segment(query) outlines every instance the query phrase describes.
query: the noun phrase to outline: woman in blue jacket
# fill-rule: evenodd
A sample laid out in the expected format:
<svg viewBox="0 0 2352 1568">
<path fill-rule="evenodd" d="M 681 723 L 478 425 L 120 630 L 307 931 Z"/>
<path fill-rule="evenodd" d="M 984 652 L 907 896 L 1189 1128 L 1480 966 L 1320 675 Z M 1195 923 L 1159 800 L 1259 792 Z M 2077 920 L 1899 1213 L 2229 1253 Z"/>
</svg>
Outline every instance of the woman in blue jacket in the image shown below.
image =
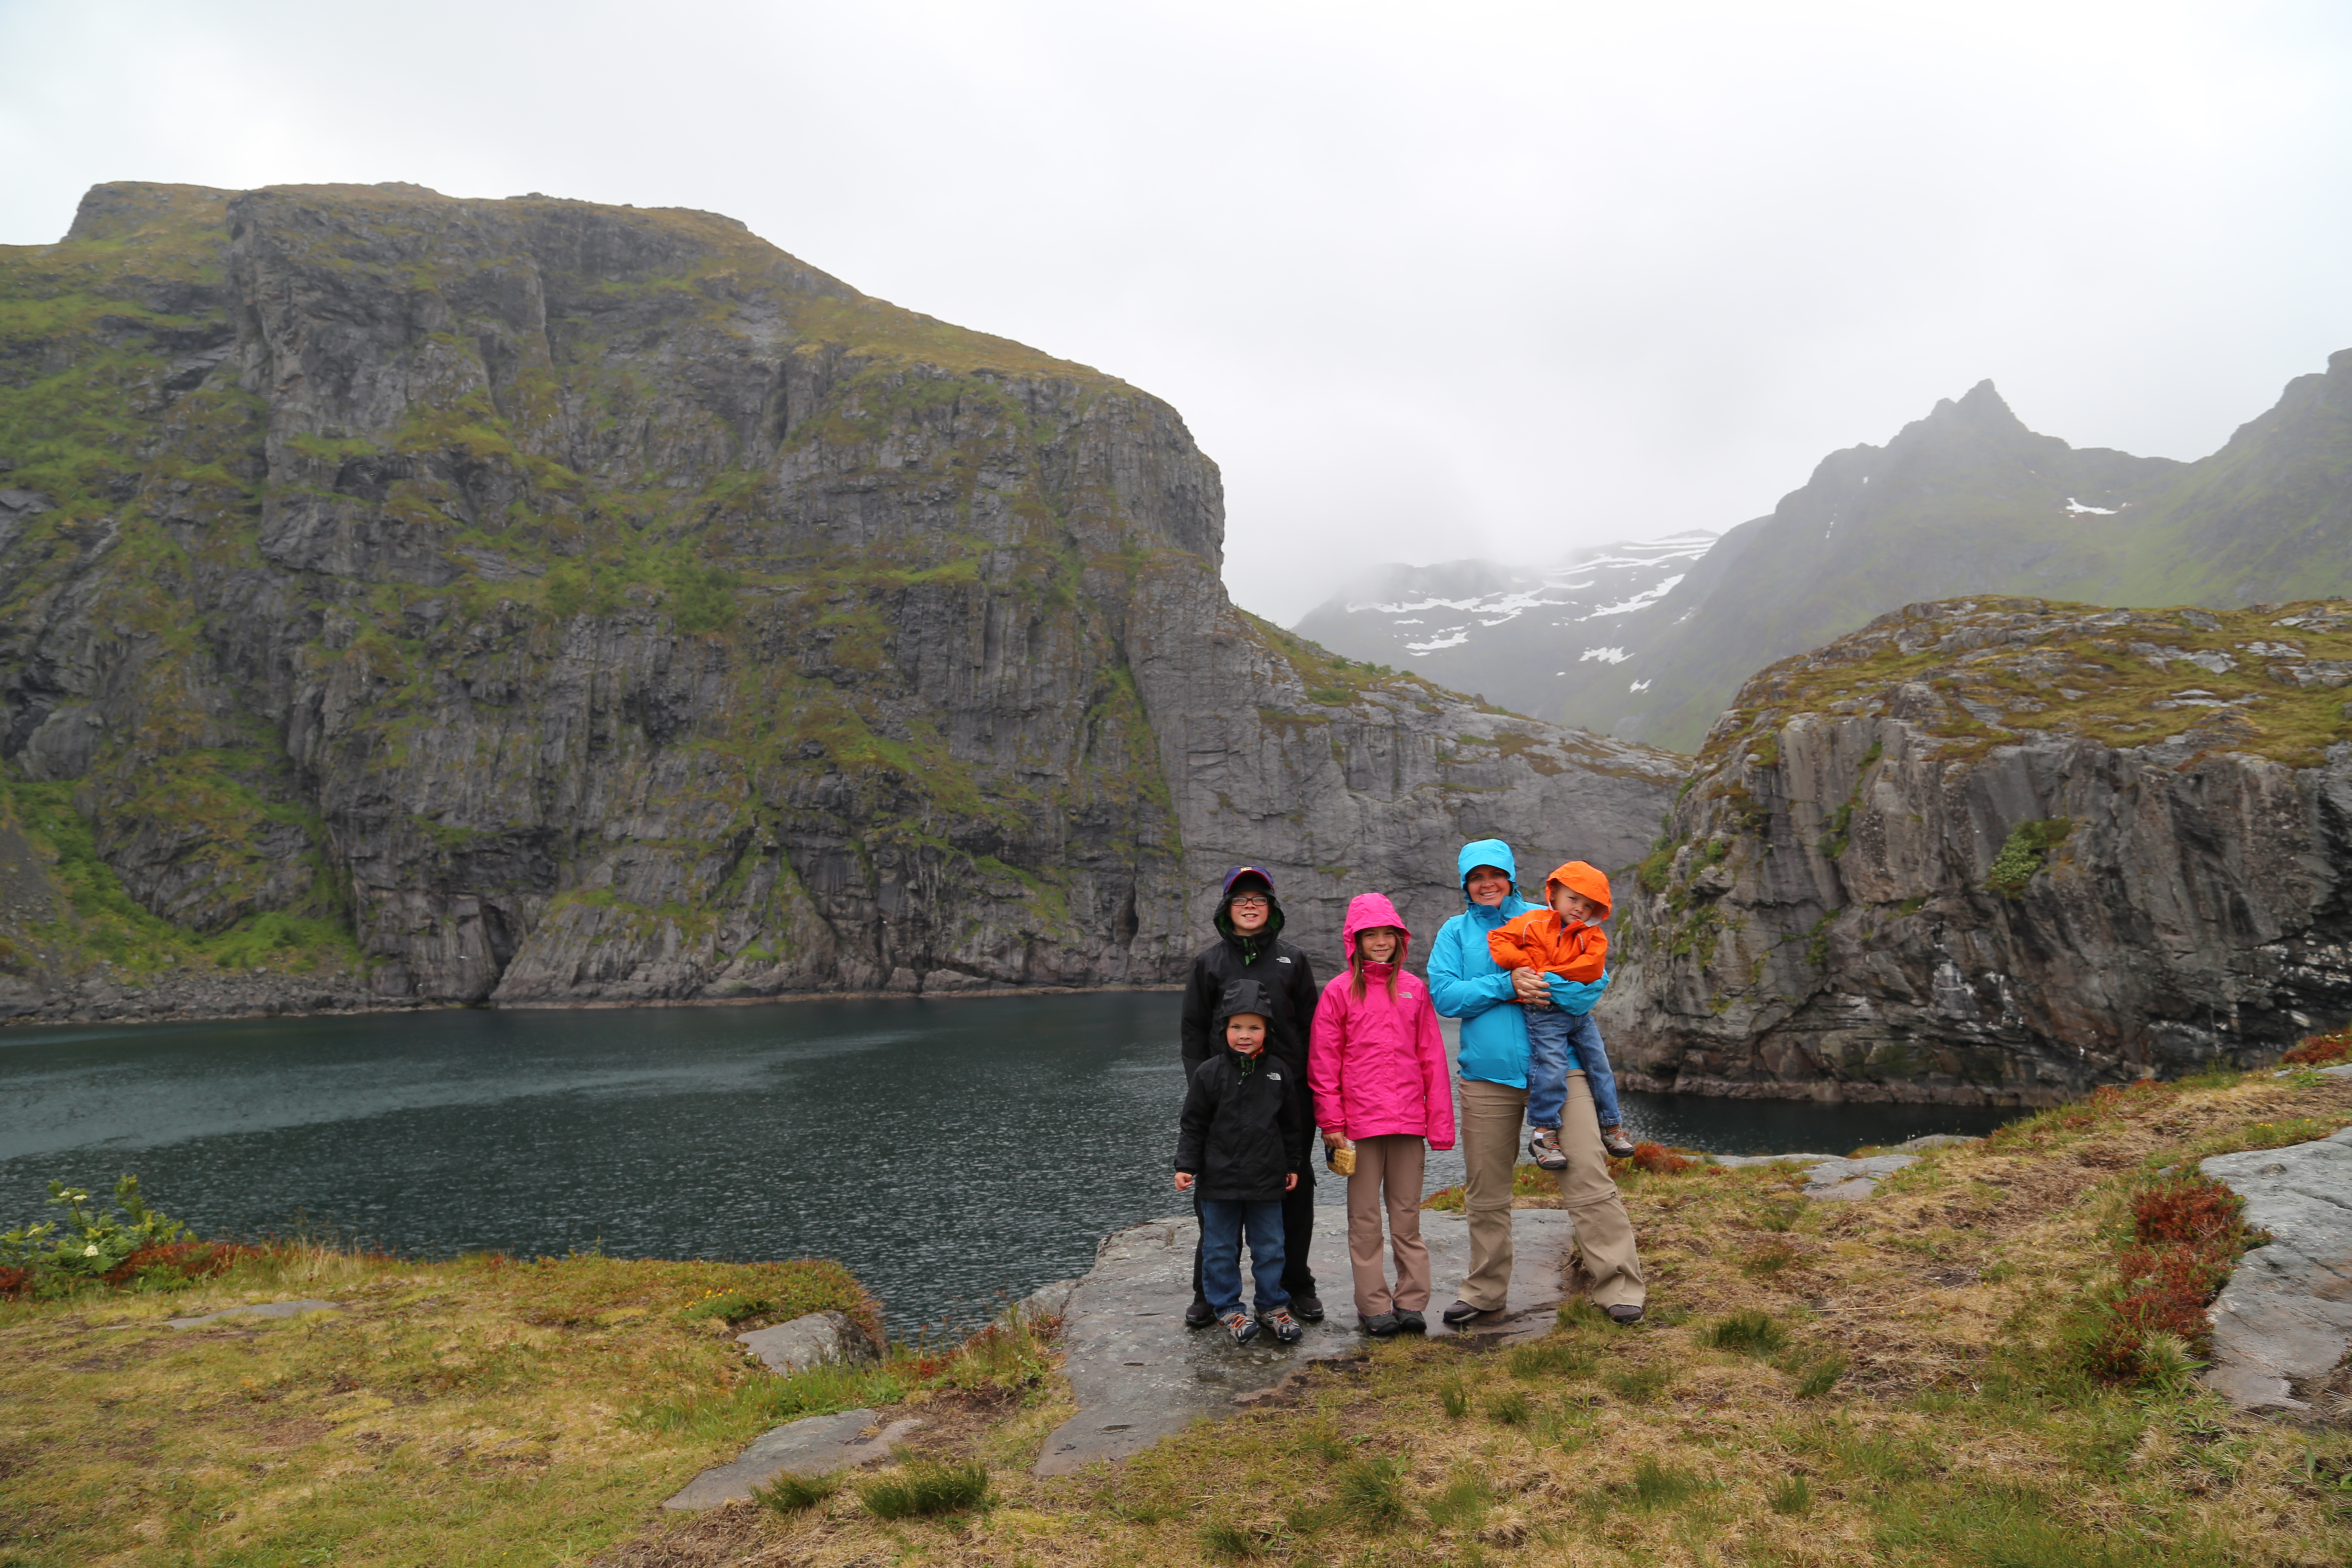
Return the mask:
<svg viewBox="0 0 2352 1568">
<path fill-rule="evenodd" d="M 1504 1311 L 1513 1263 L 1510 1210 L 1514 1169 L 1528 1093 L 1528 1044 L 1522 1006 L 1551 1005 L 1552 991 L 1575 984 L 1529 971 L 1507 971 L 1492 961 L 1486 933 L 1535 907 L 1517 894 L 1515 856 L 1507 842 L 1487 838 L 1465 844 L 1456 858 L 1466 908 L 1440 929 L 1428 960 L 1428 984 L 1437 1013 L 1459 1018 L 1460 1141 L 1466 1168 L 1465 1209 L 1470 1228 L 1471 1265 L 1459 1299 L 1441 1315 L 1454 1326 Z M 1572 1070 L 1559 1139 L 1570 1163 L 1555 1174 L 1591 1286 L 1591 1299 L 1621 1323 L 1641 1318 L 1646 1291 L 1632 1226 L 1609 1173 L 1584 1074 Z M 1584 989 L 1595 996 L 1608 984 L 1605 976 Z"/>
</svg>

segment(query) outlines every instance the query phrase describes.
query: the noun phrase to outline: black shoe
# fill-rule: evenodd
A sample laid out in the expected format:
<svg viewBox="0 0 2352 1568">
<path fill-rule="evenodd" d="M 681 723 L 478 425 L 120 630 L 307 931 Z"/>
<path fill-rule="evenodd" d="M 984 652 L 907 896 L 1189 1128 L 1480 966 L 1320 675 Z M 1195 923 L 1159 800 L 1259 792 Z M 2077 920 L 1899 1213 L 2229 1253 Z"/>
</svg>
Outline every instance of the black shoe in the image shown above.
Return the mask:
<svg viewBox="0 0 2352 1568">
<path fill-rule="evenodd" d="M 1359 1315 L 1359 1327 L 1364 1333 L 1375 1337 L 1388 1337 L 1397 1332 L 1401 1327 L 1398 1314 L 1391 1311 L 1368 1316 Z"/>
<path fill-rule="evenodd" d="M 1292 1294 L 1287 1309 L 1298 1320 L 1307 1322 L 1319 1322 L 1325 1320 L 1326 1311 L 1318 1297 L 1310 1292 L 1300 1292 Z"/>
<path fill-rule="evenodd" d="M 1605 1309 L 1609 1316 L 1617 1324 L 1626 1325 L 1640 1321 L 1643 1315 L 1643 1308 L 1637 1305 L 1619 1304 Z"/>
<path fill-rule="evenodd" d="M 1184 1311 L 1183 1320 L 1186 1327 L 1192 1329 L 1206 1327 L 1217 1321 L 1217 1315 L 1204 1299 L 1196 1297 Z"/>
<path fill-rule="evenodd" d="M 1456 1326 L 1466 1323 L 1486 1314 L 1485 1310 L 1477 1308 L 1464 1300 L 1458 1300 L 1441 1312 L 1442 1321 L 1450 1326 Z"/>
<path fill-rule="evenodd" d="M 1400 1309 L 1393 1314 L 1397 1321 L 1397 1327 L 1400 1331 L 1414 1333 L 1425 1333 L 1427 1326 L 1423 1314 L 1420 1310 Z"/>
</svg>

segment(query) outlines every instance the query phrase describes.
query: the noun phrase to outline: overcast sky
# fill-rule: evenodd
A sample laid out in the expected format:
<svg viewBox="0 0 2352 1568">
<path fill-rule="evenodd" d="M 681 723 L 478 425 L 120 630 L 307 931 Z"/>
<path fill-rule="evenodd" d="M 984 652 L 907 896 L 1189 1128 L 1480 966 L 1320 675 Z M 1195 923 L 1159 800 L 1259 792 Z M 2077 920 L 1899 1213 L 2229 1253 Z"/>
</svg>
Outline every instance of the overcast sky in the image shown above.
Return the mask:
<svg viewBox="0 0 2352 1568">
<path fill-rule="evenodd" d="M 1767 510 L 1832 448 L 1874 441 L 1989 375 L 2030 426 L 2074 442 L 2188 458 L 2210 450 L 2352 335 L 2352 8 L 2342 4 L 1554 4 L 1042 0 L 607 3 L 0 0 L 0 244 L 54 241 L 89 184 L 116 178 L 212 184 L 409 180 L 460 195 L 549 195 L 716 209 L 873 295 L 1104 368 L 1174 402 L 1226 479 L 1229 587 L 1244 605 L 1288 623 L 1332 590 L 1352 563 L 1503 553 L 1543 562 L 1579 545 L 1737 522 Z"/>
</svg>

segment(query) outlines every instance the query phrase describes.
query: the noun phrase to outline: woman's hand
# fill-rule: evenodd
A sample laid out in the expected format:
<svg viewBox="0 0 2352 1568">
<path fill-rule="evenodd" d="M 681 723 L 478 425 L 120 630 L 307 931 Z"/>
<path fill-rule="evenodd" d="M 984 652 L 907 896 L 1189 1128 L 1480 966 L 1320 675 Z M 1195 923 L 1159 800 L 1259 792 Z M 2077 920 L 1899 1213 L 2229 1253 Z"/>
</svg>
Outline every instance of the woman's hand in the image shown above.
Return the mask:
<svg viewBox="0 0 2352 1568">
<path fill-rule="evenodd" d="M 1321 1131 L 1321 1138 L 1328 1149 L 1338 1150 L 1345 1142 L 1344 1131 L 1326 1129 Z"/>
<path fill-rule="evenodd" d="M 1296 1189 L 1298 1178 L 1297 1173 L 1291 1173 L 1286 1175 L 1286 1193 Z"/>
<path fill-rule="evenodd" d="M 1528 968 L 1511 971 L 1517 1001 L 1524 1005 L 1547 1006 L 1550 1005 L 1549 979 L 1542 972 Z"/>
<path fill-rule="evenodd" d="M 1175 1173 L 1174 1183 L 1177 1191 L 1183 1192 L 1191 1190 L 1195 1179 L 1193 1173 L 1181 1172 Z"/>
</svg>

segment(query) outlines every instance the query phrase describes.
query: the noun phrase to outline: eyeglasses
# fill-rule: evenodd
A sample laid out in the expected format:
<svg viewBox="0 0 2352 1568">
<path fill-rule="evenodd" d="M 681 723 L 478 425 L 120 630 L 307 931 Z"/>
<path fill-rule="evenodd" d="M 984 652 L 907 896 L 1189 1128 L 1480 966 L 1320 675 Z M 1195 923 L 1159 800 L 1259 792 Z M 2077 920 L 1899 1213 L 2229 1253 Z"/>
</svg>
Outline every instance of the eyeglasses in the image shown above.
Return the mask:
<svg viewBox="0 0 2352 1568">
<path fill-rule="evenodd" d="M 1270 908 L 1271 902 L 1269 899 L 1261 895 L 1239 895 L 1230 900 L 1230 907 L 1237 908 L 1245 907 Z"/>
</svg>

